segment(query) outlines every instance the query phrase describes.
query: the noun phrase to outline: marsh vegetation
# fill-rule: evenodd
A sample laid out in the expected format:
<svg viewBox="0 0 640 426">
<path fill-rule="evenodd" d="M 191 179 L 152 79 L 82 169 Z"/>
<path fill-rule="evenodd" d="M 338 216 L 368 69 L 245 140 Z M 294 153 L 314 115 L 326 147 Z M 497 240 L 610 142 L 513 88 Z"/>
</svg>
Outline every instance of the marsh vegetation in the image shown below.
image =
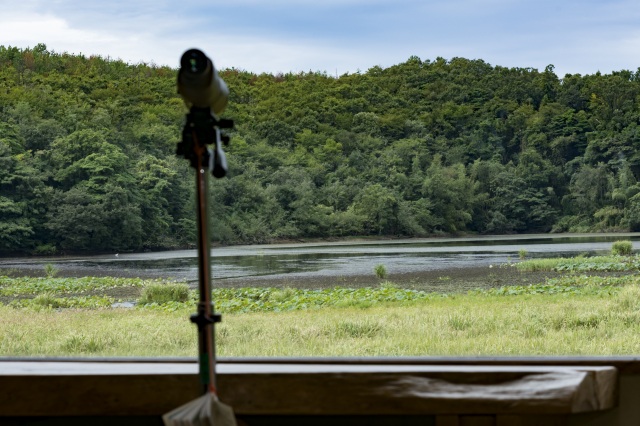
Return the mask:
<svg viewBox="0 0 640 426">
<path fill-rule="evenodd" d="M 557 272 L 553 278 L 521 285 L 495 285 L 473 291 L 446 293 L 398 287 L 388 280 L 374 287 L 314 289 L 277 288 L 230 288 L 213 290 L 216 309 L 224 314 L 224 322 L 217 327 L 218 348 L 222 356 L 291 356 L 454 355 L 631 354 L 640 351 L 640 258 L 636 256 L 609 256 L 556 259 L 533 259 L 496 266 L 493 270 L 526 275 L 541 270 Z M 187 318 L 195 310 L 195 296 L 183 283 L 111 278 L 5 278 L 0 278 L 0 355 L 163 356 L 193 356 L 196 352 L 195 330 Z M 114 308 L 120 294 L 139 294 L 135 309 Z"/>
</svg>

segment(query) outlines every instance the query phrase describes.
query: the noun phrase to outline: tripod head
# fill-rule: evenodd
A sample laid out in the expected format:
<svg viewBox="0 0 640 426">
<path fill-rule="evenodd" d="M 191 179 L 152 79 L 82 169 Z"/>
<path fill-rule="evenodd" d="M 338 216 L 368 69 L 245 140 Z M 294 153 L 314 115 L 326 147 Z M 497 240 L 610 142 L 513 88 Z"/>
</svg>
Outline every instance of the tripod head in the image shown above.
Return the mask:
<svg viewBox="0 0 640 426">
<path fill-rule="evenodd" d="M 218 74 L 211 61 L 202 51 L 195 49 L 190 49 L 182 55 L 177 84 L 178 92 L 182 97 L 186 105 L 190 108 L 182 134 L 182 141 L 178 143 L 176 153 L 189 160 L 194 168 L 199 169 L 207 167 L 214 177 L 221 178 L 225 176 L 228 170 L 226 157 L 221 145 L 228 145 L 229 137 L 221 133 L 221 129 L 228 129 L 233 127 L 233 120 L 218 119 L 216 115 L 222 112 L 226 106 L 228 101 L 229 91 L 224 81 Z"/>
</svg>

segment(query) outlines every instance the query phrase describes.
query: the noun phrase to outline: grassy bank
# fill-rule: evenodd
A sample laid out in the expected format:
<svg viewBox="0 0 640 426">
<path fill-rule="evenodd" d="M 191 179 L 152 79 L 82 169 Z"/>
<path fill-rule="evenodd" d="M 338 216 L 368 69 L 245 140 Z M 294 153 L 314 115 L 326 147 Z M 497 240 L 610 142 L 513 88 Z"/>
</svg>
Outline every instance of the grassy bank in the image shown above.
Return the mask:
<svg viewBox="0 0 640 426">
<path fill-rule="evenodd" d="M 401 303 L 385 303 L 367 308 L 335 307 L 296 311 L 225 314 L 223 323 L 217 327 L 219 353 L 224 356 L 286 356 L 461 355 L 466 354 L 509 355 L 574 354 L 631 354 L 640 352 L 640 290 L 637 282 L 603 292 L 521 294 L 517 296 L 481 293 Z M 195 327 L 187 320 L 193 309 L 183 308 L 172 311 L 155 309 L 99 309 L 89 310 L 19 309 L 3 306 L 0 310 L 0 355 L 192 356 L 196 353 Z"/>
<path fill-rule="evenodd" d="M 217 328 L 219 354 L 223 356 L 342 356 L 458 355 L 631 354 L 640 352 L 640 285 L 636 277 L 590 278 L 585 276 L 532 286 L 506 288 L 460 295 L 417 298 L 413 300 L 360 304 L 330 304 L 326 307 L 298 308 L 282 312 L 261 310 L 245 313 L 225 313 L 223 322 Z M 0 306 L 0 354 L 7 356 L 37 355 L 98 356 L 193 356 L 196 352 L 195 327 L 187 320 L 193 309 L 193 303 L 167 305 L 151 305 L 134 309 L 97 308 L 91 309 L 64 309 Z"/>
<path fill-rule="evenodd" d="M 640 271 L 640 256 L 601 256 L 585 257 L 579 256 L 568 258 L 555 258 L 533 259 L 513 264 L 515 268 L 523 272 L 548 271 L 554 271 L 568 273 L 597 272 L 635 272 Z"/>
<path fill-rule="evenodd" d="M 481 294 L 458 296 L 416 303 L 412 306 L 381 306 L 364 310 L 351 308 L 278 314 L 250 314 L 240 318 L 231 316 L 221 329 L 221 352 L 226 355 L 242 356 L 259 355 L 336 355 L 340 356 L 465 355 L 620 354 L 637 353 L 640 349 L 640 314 L 638 301 L 640 294 L 635 285 L 621 288 L 615 295 L 592 295 L 542 294 L 511 297 Z"/>
</svg>

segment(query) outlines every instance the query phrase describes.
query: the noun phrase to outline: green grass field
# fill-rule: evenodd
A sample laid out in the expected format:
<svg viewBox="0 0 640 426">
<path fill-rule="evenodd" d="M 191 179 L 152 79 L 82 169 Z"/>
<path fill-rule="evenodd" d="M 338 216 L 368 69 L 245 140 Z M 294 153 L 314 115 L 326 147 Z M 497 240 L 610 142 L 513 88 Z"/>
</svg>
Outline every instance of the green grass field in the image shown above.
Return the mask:
<svg viewBox="0 0 640 426">
<path fill-rule="evenodd" d="M 349 307 L 333 307 L 283 312 L 264 312 L 225 314 L 223 323 L 217 327 L 218 351 L 221 356 L 338 356 L 462 355 L 631 354 L 640 352 L 640 288 L 636 282 L 609 293 L 575 294 L 568 293 L 511 295 L 473 294 L 404 303 L 385 303 L 367 308 Z M 190 356 L 196 353 L 195 327 L 187 320 L 192 309 L 163 310 L 159 309 L 20 309 L 4 306 L 0 308 L 0 354 L 5 356 L 36 355 L 171 356 Z"/>
</svg>

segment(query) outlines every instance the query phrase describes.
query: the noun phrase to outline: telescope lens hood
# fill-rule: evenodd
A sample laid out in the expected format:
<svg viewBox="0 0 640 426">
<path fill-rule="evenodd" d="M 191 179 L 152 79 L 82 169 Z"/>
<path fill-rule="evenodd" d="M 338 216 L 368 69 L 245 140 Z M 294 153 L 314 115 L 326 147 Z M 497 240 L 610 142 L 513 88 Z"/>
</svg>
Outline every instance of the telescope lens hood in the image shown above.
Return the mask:
<svg viewBox="0 0 640 426">
<path fill-rule="evenodd" d="M 207 70 L 208 60 L 207 56 L 201 51 L 197 49 L 190 49 L 183 54 L 180 61 L 181 69 L 187 72 L 195 74 L 201 74 Z"/>
</svg>

